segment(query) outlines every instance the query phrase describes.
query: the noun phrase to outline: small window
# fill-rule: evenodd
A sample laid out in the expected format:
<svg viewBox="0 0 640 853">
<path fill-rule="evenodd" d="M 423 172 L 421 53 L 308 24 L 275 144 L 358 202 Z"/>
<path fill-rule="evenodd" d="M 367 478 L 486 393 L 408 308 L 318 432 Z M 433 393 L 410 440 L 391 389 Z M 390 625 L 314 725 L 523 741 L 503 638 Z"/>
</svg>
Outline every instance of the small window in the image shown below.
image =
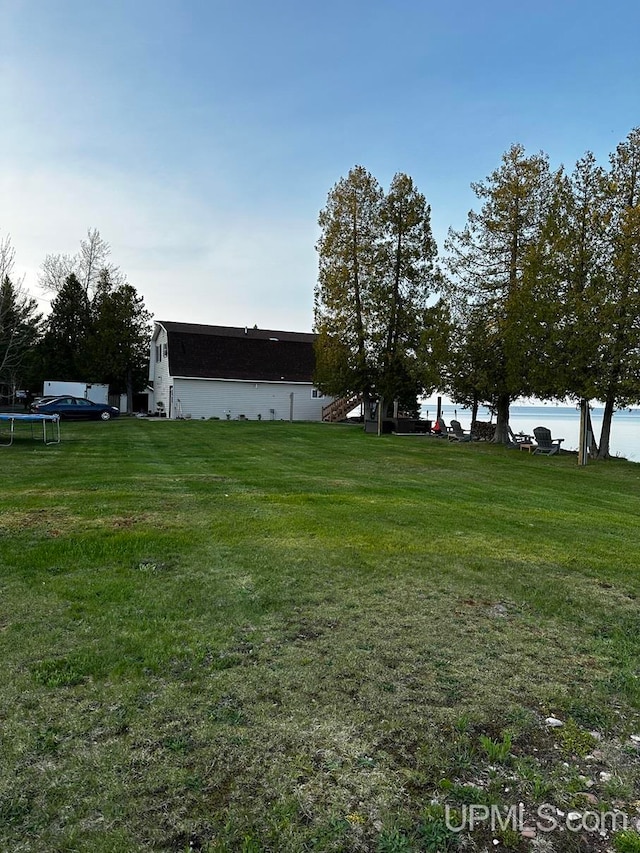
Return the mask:
<svg viewBox="0 0 640 853">
<path fill-rule="evenodd" d="M 324 397 L 324 394 L 319 390 L 313 387 L 311 396 L 314 398 L 319 399 Z"/>
<path fill-rule="evenodd" d="M 167 347 L 167 343 L 164 343 L 163 346 L 163 354 L 166 359 L 167 356 L 167 351 L 168 351 Z"/>
</svg>

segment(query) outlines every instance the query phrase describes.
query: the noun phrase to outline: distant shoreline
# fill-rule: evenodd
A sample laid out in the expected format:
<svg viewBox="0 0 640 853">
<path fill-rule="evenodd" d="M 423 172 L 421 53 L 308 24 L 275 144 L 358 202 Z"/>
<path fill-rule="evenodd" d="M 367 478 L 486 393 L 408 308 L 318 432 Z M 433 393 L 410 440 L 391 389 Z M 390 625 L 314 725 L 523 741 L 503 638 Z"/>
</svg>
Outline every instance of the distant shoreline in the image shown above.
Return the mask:
<svg viewBox="0 0 640 853">
<path fill-rule="evenodd" d="M 536 426 L 547 426 L 551 431 L 554 438 L 564 438 L 563 449 L 569 451 L 578 451 L 580 413 L 577 407 L 558 404 L 545 405 L 511 405 L 510 410 L 510 426 L 516 431 L 531 433 Z M 640 408 L 619 409 L 614 413 L 611 432 L 610 451 L 612 456 L 617 456 L 635 462 L 640 462 Z M 471 410 L 446 401 L 442 405 L 442 413 L 444 420 L 448 422 L 453 418 L 460 420 L 464 428 L 470 428 Z M 590 410 L 596 441 L 598 441 L 604 412 L 604 407 L 594 407 Z M 423 417 L 428 412 L 430 417 L 435 417 L 436 405 L 430 402 L 421 405 Z M 478 421 L 491 421 L 491 414 L 486 408 L 479 408 Z"/>
</svg>

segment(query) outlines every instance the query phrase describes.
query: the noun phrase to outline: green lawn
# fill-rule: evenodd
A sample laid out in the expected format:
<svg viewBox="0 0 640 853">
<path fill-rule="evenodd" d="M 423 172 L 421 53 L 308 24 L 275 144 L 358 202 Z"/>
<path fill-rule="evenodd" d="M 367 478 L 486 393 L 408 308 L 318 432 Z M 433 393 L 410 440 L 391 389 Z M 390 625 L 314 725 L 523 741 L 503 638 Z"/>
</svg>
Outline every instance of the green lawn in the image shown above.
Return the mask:
<svg viewBox="0 0 640 853">
<path fill-rule="evenodd" d="M 450 832 L 444 812 L 462 817 L 467 804 L 510 806 L 523 801 L 528 825 L 542 803 L 569 812 L 619 809 L 633 817 L 640 794 L 639 759 L 640 709 L 640 466 L 619 460 L 577 468 L 575 456 L 539 457 L 482 444 L 452 444 L 436 439 L 368 436 L 353 426 L 122 419 L 110 423 L 62 424 L 62 444 L 48 447 L 22 436 L 2 452 L 0 514 L 0 851 L 127 853 L 131 851 L 442 851 L 464 849 L 639 851 L 638 835 L 540 830 L 534 843 L 508 828 Z M 565 722 L 559 729 L 544 725 L 550 714 Z"/>
</svg>

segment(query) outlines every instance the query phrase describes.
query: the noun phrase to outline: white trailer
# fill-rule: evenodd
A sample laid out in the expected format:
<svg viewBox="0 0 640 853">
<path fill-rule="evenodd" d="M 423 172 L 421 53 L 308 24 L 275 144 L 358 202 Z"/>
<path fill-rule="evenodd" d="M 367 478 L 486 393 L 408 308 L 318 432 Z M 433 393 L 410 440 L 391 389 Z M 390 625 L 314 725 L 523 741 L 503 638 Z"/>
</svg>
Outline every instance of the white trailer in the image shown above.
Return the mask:
<svg viewBox="0 0 640 853">
<path fill-rule="evenodd" d="M 66 395 L 84 398 L 96 403 L 101 403 L 108 404 L 109 386 L 105 384 L 92 384 L 80 382 L 64 381 L 45 381 L 43 388 L 43 396 L 62 396 Z"/>
</svg>

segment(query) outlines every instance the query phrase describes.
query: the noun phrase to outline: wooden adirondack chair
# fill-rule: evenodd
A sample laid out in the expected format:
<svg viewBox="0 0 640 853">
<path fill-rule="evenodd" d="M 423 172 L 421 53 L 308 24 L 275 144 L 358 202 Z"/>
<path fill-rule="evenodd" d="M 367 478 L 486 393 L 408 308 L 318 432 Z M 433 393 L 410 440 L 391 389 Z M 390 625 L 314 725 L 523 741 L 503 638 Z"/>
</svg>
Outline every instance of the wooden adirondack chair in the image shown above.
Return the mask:
<svg viewBox="0 0 640 853">
<path fill-rule="evenodd" d="M 552 439 L 550 430 L 544 427 L 536 427 L 534 430 L 534 434 L 537 444 L 534 450 L 534 454 L 541 454 L 552 455 L 558 453 L 560 450 L 560 446 L 564 439 Z"/>
<path fill-rule="evenodd" d="M 470 433 L 466 433 L 461 426 L 460 422 L 452 419 L 448 435 L 449 441 L 458 441 L 467 442 L 473 440 L 473 435 Z"/>
</svg>

